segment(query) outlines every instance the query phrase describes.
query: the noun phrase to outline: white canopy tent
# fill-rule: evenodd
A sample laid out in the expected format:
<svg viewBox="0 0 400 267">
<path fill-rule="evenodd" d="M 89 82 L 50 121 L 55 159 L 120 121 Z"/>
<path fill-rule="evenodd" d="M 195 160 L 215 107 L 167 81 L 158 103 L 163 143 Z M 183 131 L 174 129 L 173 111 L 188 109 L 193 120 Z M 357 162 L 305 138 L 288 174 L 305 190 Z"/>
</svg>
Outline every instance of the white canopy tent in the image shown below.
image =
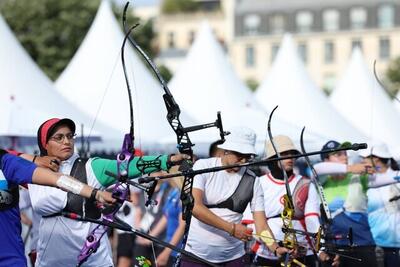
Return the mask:
<svg viewBox="0 0 400 267">
<path fill-rule="evenodd" d="M 269 112 L 258 104 L 251 92 L 237 76 L 229 62 L 223 49 L 214 36 L 211 28 L 208 23 L 203 22 L 196 36 L 195 40 L 184 61 L 175 74 L 169 84 L 172 91 L 176 98 L 184 109 L 193 117 L 198 120 L 210 120 L 215 117 L 216 112 L 221 111 L 225 129 L 235 126 L 246 126 L 255 130 L 257 134 L 258 146 L 258 152 L 264 148 L 264 142 L 266 137 L 267 123 Z M 295 126 L 275 117 L 272 122 L 273 134 L 286 134 L 290 136 L 295 140 L 299 139 L 301 128 Z M 321 136 L 310 133 L 305 136 L 307 142 L 311 141 L 322 140 Z"/>
<path fill-rule="evenodd" d="M 100 121 L 122 132 L 128 132 L 130 123 L 128 94 L 121 62 L 121 48 L 124 36 L 120 26 L 113 14 L 109 1 L 103 0 L 90 29 L 80 47 L 67 67 L 57 80 L 55 85 L 60 93 L 90 115 L 94 116 Z M 128 42 L 125 48 L 125 59 L 132 93 L 134 114 L 136 145 L 145 149 L 156 149 L 158 141 L 162 138 L 174 135 L 165 117 L 166 111 L 162 96 L 164 92 L 159 84 L 146 67 Z M 192 121 L 183 114 L 183 121 Z M 122 134 L 118 138 L 122 139 Z"/>
<path fill-rule="evenodd" d="M 305 67 L 297 53 L 297 51 L 291 36 L 287 34 L 284 37 L 282 43 L 272 67 L 256 92 L 257 99 L 265 108 L 270 109 L 279 104 L 277 116 L 299 126 L 305 125 L 311 131 L 325 137 L 324 143 L 329 139 L 357 142 L 366 141 L 365 137 L 355 128 L 346 121 L 330 104 L 327 97 L 324 94 L 312 81 L 306 71 Z"/>
<path fill-rule="evenodd" d="M 351 58 L 344 74 L 330 97 L 331 104 L 336 108 L 338 112 L 344 116 L 359 130 L 371 140 L 379 140 L 388 144 L 395 156 L 400 158 L 400 140 L 397 135 L 400 131 L 400 116 L 393 106 L 389 97 L 376 80 L 372 73 L 367 67 L 360 49 L 356 48 L 353 52 Z"/>
<path fill-rule="evenodd" d="M 36 136 L 38 127 L 46 120 L 55 117 L 63 118 L 66 117 L 73 119 L 77 126 L 77 133 L 80 134 L 80 125 L 84 125 L 87 132 L 91 125 L 92 119 L 77 109 L 57 92 L 49 78 L 43 73 L 18 41 L 4 20 L 0 15 L 0 38 L 2 46 L 0 50 L 0 79 L 2 86 L 2 94 L 0 94 L 2 120 L 0 123 L 0 135 L 3 136 L 2 144 L 6 146 L 6 141 L 4 137 L 10 136 L 14 138 L 18 138 L 19 145 L 24 145 L 24 151 L 31 151 L 25 145 L 30 145 L 32 150 L 36 145 Z M 92 136 L 98 138 L 101 132 L 114 132 L 111 128 L 99 125 L 98 132 L 93 132 Z"/>
<path fill-rule="evenodd" d="M 396 109 L 399 113 L 400 115 L 400 100 L 399 102 L 400 98 L 400 92 L 399 90 L 396 96 L 397 99 L 393 99 L 392 101 L 394 106 L 395 106 Z"/>
</svg>

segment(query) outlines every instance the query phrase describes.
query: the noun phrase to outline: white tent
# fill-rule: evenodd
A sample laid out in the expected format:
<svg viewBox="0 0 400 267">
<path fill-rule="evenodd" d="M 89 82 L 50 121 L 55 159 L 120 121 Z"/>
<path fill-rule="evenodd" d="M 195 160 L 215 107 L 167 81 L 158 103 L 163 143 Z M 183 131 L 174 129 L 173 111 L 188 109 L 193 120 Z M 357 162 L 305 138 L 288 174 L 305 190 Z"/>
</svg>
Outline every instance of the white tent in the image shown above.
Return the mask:
<svg viewBox="0 0 400 267">
<path fill-rule="evenodd" d="M 52 83 L 47 76 L 43 73 L 18 41 L 2 17 L 0 15 L 0 37 L 2 48 L 0 51 L 0 79 L 2 86 L 2 92 L 0 95 L 1 106 L 0 107 L 2 118 L 0 124 L 0 135 L 18 137 L 23 144 L 26 144 L 26 139 L 30 139 L 32 146 L 36 141 L 36 136 L 37 130 L 41 123 L 48 119 L 55 117 L 63 118 L 68 117 L 74 120 L 77 125 L 77 130 L 79 135 L 81 123 L 85 126 L 86 132 L 88 132 L 92 122 L 91 118 L 85 115 L 64 99 L 55 89 Z M 112 129 L 99 125 L 99 132 L 93 132 L 91 136 L 97 136 L 102 132 L 112 132 Z"/>
<path fill-rule="evenodd" d="M 228 60 L 221 46 L 213 35 L 212 30 L 208 23 L 203 22 L 197 34 L 194 42 L 188 53 L 186 58 L 169 84 L 173 93 L 182 106 L 190 115 L 198 120 L 209 120 L 215 117 L 216 111 L 221 111 L 224 124 L 228 131 L 230 127 L 240 125 L 250 127 L 256 131 L 259 143 L 259 148 L 263 148 L 263 143 L 266 137 L 267 123 L 269 112 L 258 104 L 250 90 L 245 86 L 235 73 Z M 297 140 L 299 137 L 301 129 L 283 121 L 275 117 L 272 124 L 273 134 L 286 134 Z M 306 135 L 308 141 L 321 140 L 321 137 L 311 133 Z"/>
<path fill-rule="evenodd" d="M 207 22 L 203 22 L 198 31 L 195 40 L 184 61 L 179 67 L 169 84 L 170 87 L 177 99 L 181 99 L 182 105 L 194 118 L 201 120 L 214 118 L 217 111 L 222 109 L 223 113 L 236 109 L 248 107 L 262 111 L 264 110 L 255 100 L 250 90 L 239 80 L 229 62 L 221 46 L 213 35 L 212 30 Z"/>
<path fill-rule="evenodd" d="M 277 114 L 279 117 L 299 126 L 305 125 L 311 131 L 326 137 L 325 142 L 327 139 L 346 140 L 356 142 L 365 141 L 364 136 L 344 119 L 330 104 L 327 98 L 322 91 L 313 83 L 297 53 L 294 43 L 290 35 L 285 35 L 280 48 L 271 69 L 256 92 L 257 100 L 266 108 L 270 109 L 279 104 L 279 111 Z"/>
<path fill-rule="evenodd" d="M 361 131 L 371 140 L 379 140 L 386 143 L 391 147 L 393 152 L 397 151 L 400 152 L 400 141 L 398 134 L 400 131 L 400 116 L 393 106 L 390 99 L 384 90 L 375 79 L 372 73 L 368 68 L 363 58 L 362 53 L 358 47 L 353 52 L 350 61 L 344 74 L 330 98 L 332 105 L 336 107 L 337 111 L 347 118 L 355 127 Z M 396 153 L 396 157 L 400 157 L 400 153 Z"/>
<path fill-rule="evenodd" d="M 397 99 L 393 99 L 392 101 L 396 109 L 399 113 L 400 115 L 400 100 L 399 102 L 400 98 L 400 92 L 399 90 L 396 96 Z"/>
<path fill-rule="evenodd" d="M 109 1 L 103 0 L 90 29 L 80 47 L 67 67 L 56 82 L 56 86 L 61 94 L 72 101 L 84 111 L 96 117 L 100 121 L 122 132 L 128 132 L 130 123 L 128 95 L 121 62 L 121 48 L 124 36 L 120 26 L 113 15 Z M 148 149 L 152 149 L 160 139 L 174 134 L 166 119 L 166 109 L 162 97 L 163 91 L 160 85 L 150 73 L 128 42 L 125 48 L 125 57 L 132 93 L 134 113 L 136 145 Z M 183 115 L 183 120 L 190 120 Z"/>
</svg>

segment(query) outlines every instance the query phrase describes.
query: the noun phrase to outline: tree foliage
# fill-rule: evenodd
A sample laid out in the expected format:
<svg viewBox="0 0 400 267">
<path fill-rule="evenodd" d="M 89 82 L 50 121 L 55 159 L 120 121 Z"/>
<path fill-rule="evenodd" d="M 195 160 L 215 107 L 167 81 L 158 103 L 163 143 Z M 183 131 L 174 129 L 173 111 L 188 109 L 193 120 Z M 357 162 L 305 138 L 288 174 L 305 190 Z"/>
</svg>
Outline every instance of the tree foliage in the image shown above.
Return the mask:
<svg viewBox="0 0 400 267">
<path fill-rule="evenodd" d="M 41 68 L 51 79 L 55 79 L 61 72 L 75 53 L 89 28 L 93 20 L 100 0 L 88 0 L 84 1 L 76 0 L 2 0 L 0 3 L 0 11 L 19 40 L 24 47 Z"/>
<path fill-rule="evenodd" d="M 168 83 L 171 79 L 173 75 L 172 74 L 168 67 L 164 65 L 160 65 L 159 68 L 160 73 L 164 80 Z"/>
<path fill-rule="evenodd" d="M 247 81 L 246 79 L 246 84 L 249 89 L 253 92 L 255 92 L 259 85 L 259 83 L 254 79 L 248 79 Z"/>
<path fill-rule="evenodd" d="M 400 57 L 398 57 L 391 62 L 387 70 L 386 75 L 390 82 L 391 83 L 393 84 L 397 91 L 398 90 L 400 89 Z"/>
<path fill-rule="evenodd" d="M 154 57 L 156 53 L 155 49 L 152 44 L 152 42 L 155 37 L 154 29 L 152 20 L 145 21 L 141 21 L 138 17 L 134 16 L 131 12 L 127 11 L 127 25 L 132 26 L 139 22 L 139 26 L 133 30 L 131 34 L 133 35 L 135 40 L 140 46 L 150 57 Z M 123 7 L 118 7 L 114 6 L 113 9 L 115 16 L 120 23 L 122 21 Z"/>
<path fill-rule="evenodd" d="M 200 6 L 199 3 L 192 0 L 164 0 L 162 4 L 162 8 L 161 9 L 163 13 L 167 14 L 171 14 L 183 12 L 193 12 L 198 10 Z"/>
<path fill-rule="evenodd" d="M 99 0 L 0 0 L 0 13 L 4 17 L 18 39 L 31 56 L 45 73 L 54 81 L 67 65 L 79 47 L 91 25 L 101 1 Z M 140 44 L 143 49 L 152 56 L 151 41 L 154 37 L 153 26 L 151 21 L 144 24 L 134 31 L 136 41 Z M 128 25 L 132 25 L 139 20 L 133 16 L 131 12 L 128 12 Z M 121 16 L 122 10 L 114 8 L 116 15 Z"/>
</svg>

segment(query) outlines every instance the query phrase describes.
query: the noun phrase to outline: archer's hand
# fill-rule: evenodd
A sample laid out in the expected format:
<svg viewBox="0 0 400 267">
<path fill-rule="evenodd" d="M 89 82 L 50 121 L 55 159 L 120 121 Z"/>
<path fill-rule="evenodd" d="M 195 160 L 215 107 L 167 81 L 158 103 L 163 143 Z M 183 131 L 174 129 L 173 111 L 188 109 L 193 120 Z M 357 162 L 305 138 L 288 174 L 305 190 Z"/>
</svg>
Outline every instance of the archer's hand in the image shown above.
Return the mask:
<svg viewBox="0 0 400 267">
<path fill-rule="evenodd" d="M 321 253 L 320 251 L 319 257 L 322 262 L 327 262 L 332 261 L 332 262 L 331 266 L 339 266 L 340 261 L 340 257 L 337 255 L 335 255 L 334 259 L 333 257 L 333 261 L 330 254 L 327 253 L 323 251 Z"/>
<path fill-rule="evenodd" d="M 251 228 L 249 228 L 241 224 L 235 224 L 235 228 L 234 231 L 233 236 L 236 237 L 236 238 L 246 242 L 252 240 L 253 237 L 252 236 L 253 229 Z"/>
<path fill-rule="evenodd" d="M 96 194 L 96 200 L 101 203 L 106 204 L 112 204 L 116 202 L 116 198 L 115 200 L 112 196 L 112 193 L 107 191 L 101 191 L 99 190 Z"/>
<path fill-rule="evenodd" d="M 37 156 L 34 161 L 34 162 L 37 166 L 50 169 L 53 171 L 57 172 L 59 169 L 60 164 L 60 160 L 57 158 L 53 156 L 45 156 L 41 157 Z"/>
<path fill-rule="evenodd" d="M 280 258 L 284 256 L 284 255 L 288 253 L 289 253 L 290 255 L 293 250 L 290 250 L 284 247 L 280 247 L 280 246 L 276 248 L 275 252 L 276 256 Z"/>
<path fill-rule="evenodd" d="M 190 156 L 185 154 L 174 154 L 169 157 L 169 161 L 171 162 L 171 165 L 178 165 L 184 160 L 189 160 L 190 158 Z"/>
<path fill-rule="evenodd" d="M 348 172 L 356 174 L 361 174 L 365 173 L 369 174 L 373 174 L 375 170 L 371 164 L 372 163 L 356 163 L 358 164 L 348 165 L 347 170 Z"/>
</svg>

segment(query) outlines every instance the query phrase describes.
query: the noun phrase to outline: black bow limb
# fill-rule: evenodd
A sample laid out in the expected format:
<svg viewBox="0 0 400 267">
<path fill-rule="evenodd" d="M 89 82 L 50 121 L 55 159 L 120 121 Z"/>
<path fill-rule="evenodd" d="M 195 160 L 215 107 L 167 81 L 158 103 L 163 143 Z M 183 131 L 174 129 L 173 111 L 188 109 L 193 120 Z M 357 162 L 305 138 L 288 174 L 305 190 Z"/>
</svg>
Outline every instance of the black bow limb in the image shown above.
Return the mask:
<svg viewBox="0 0 400 267">
<path fill-rule="evenodd" d="M 163 98 L 167 111 L 167 120 L 174 132 L 177 138 L 177 147 L 180 153 L 186 154 L 190 156 L 191 162 L 193 158 L 193 152 L 192 148 L 194 145 L 191 141 L 188 134 L 190 132 L 204 129 L 212 127 L 218 127 L 221 139 L 224 141 L 224 136 L 228 133 L 223 130 L 222 122 L 220 113 L 217 114 L 217 119 L 215 122 L 204 124 L 187 127 L 183 126 L 180 120 L 180 115 L 181 111 L 160 72 L 156 66 L 143 50 L 130 35 L 129 32 L 126 21 L 126 15 L 129 3 L 128 1 L 124 7 L 123 16 L 123 26 L 127 37 L 132 46 L 141 54 L 152 70 L 161 84 L 164 91 Z M 182 218 L 186 221 L 184 234 L 182 240 L 182 248 L 184 248 L 186 244 L 188 236 L 194 203 L 194 199 L 192 195 L 193 179 L 194 175 L 190 175 L 191 165 L 186 167 L 185 173 L 188 173 L 184 178 L 182 186 L 180 199 L 182 204 Z M 156 181 L 152 184 L 152 188 L 147 195 L 148 199 L 152 199 L 152 194 L 157 183 L 157 179 L 153 179 Z M 180 255 L 178 255 L 175 265 L 179 267 Z"/>
<path fill-rule="evenodd" d="M 212 267 L 217 267 L 220 265 L 215 264 L 195 255 L 192 253 L 177 247 L 161 240 L 157 238 L 135 229 L 128 224 L 124 222 L 117 217 L 113 217 L 117 220 L 112 221 L 101 219 L 94 219 L 79 215 L 75 213 L 66 212 L 62 212 L 61 215 L 68 218 L 79 221 L 90 222 L 106 226 L 111 228 L 115 228 L 124 231 L 130 232 L 139 236 L 147 239 L 152 241 L 162 247 L 166 247 L 171 249 L 197 261 Z"/>
</svg>

